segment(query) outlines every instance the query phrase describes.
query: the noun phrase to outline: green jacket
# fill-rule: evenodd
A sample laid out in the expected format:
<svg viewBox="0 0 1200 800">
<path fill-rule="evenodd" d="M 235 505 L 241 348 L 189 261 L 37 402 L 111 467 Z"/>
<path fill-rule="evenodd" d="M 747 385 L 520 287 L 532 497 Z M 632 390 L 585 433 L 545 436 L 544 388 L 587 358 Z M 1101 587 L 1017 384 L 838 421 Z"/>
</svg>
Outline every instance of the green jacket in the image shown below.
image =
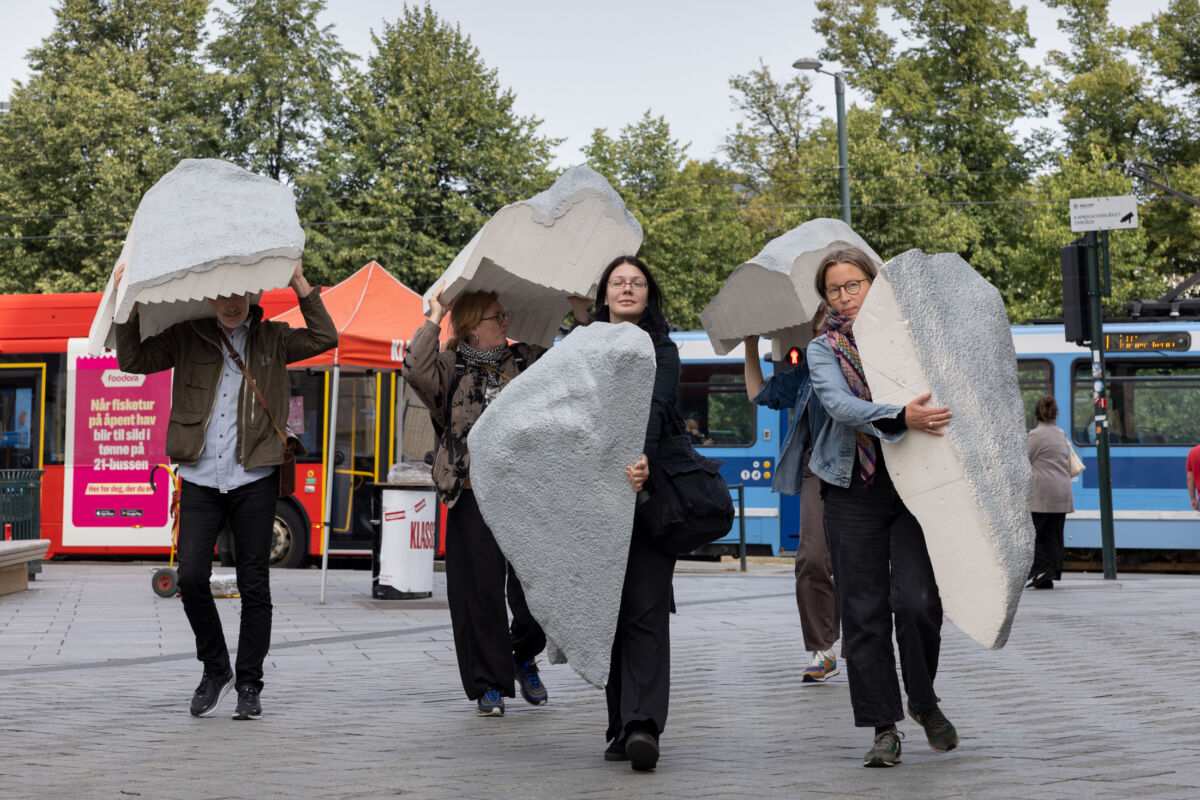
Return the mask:
<svg viewBox="0 0 1200 800">
<path fill-rule="evenodd" d="M 174 368 L 171 407 L 166 440 L 166 454 L 175 464 L 196 464 L 204 447 L 206 426 L 215 403 L 223 365 L 223 355 L 215 317 L 180 322 L 142 342 L 137 320 L 115 326 L 119 369 L 128 373 L 147 374 Z M 263 311 L 260 305 L 250 307 L 245 364 L 266 399 L 276 421 L 283 427 L 288 417 L 291 392 L 287 364 L 313 357 L 337 345 L 337 330 L 316 288 L 298 302 L 308 328 L 292 328 L 285 323 L 262 320 Z M 249 386 L 243 381 L 239 396 L 236 459 L 246 469 L 277 465 L 283 462 L 283 446 Z"/>
</svg>

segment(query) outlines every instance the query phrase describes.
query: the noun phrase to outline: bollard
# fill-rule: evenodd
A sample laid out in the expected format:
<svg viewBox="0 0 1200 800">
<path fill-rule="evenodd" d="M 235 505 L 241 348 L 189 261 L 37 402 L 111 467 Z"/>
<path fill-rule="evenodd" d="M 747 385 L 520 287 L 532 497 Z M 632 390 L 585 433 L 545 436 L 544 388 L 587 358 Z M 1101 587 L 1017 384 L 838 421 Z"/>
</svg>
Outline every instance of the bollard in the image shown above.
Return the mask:
<svg viewBox="0 0 1200 800">
<path fill-rule="evenodd" d="M 4 541 L 12 541 L 12 525 L 9 523 L 4 523 Z"/>
</svg>

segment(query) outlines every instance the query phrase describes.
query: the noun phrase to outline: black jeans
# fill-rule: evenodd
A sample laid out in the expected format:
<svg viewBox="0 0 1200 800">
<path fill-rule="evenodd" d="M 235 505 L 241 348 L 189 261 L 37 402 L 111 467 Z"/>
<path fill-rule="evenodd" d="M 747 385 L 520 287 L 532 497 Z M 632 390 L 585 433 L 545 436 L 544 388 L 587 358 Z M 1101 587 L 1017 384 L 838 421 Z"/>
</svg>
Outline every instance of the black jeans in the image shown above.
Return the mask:
<svg viewBox="0 0 1200 800">
<path fill-rule="evenodd" d="M 672 603 L 672 581 L 676 557 L 655 547 L 635 522 L 623 587 L 619 614 L 613 645 L 606 694 L 608 717 L 606 740 L 623 740 L 633 726 L 651 729 L 655 737 L 665 729 L 669 706 L 670 666 L 669 616 Z"/>
<path fill-rule="evenodd" d="M 877 727 L 899 722 L 904 716 L 897 679 L 892 638 L 894 616 L 901 669 L 910 706 L 919 711 L 934 707 L 938 701 L 933 686 L 939 660 L 942 605 L 920 525 L 901 501 L 880 459 L 873 484 L 865 488 L 856 462 L 851 485 L 848 489 L 824 483 L 824 516 L 842 622 L 844 651 L 855 723 L 859 727 Z"/>
<path fill-rule="evenodd" d="M 196 639 L 197 656 L 208 673 L 221 674 L 229 669 L 230 659 L 219 615 L 210 588 L 214 548 L 219 533 L 228 520 L 237 554 L 236 573 L 241 602 L 241 619 L 235 672 L 237 686 L 262 690 L 263 664 L 269 648 L 272 614 L 269 580 L 269 561 L 278 488 L 278 474 L 273 474 L 223 494 L 216 489 L 182 481 L 178 551 L 180 587 L 184 609 Z"/>
<path fill-rule="evenodd" d="M 445 552 L 448 601 L 461 680 L 468 699 L 476 699 L 492 686 L 508 697 L 514 697 L 514 658 L 522 663 L 542 652 L 546 644 L 545 634 L 530 612 L 521 585 L 482 516 L 473 491 L 465 490 L 448 513 Z M 510 627 L 505 605 L 505 594 L 513 617 Z"/>
</svg>

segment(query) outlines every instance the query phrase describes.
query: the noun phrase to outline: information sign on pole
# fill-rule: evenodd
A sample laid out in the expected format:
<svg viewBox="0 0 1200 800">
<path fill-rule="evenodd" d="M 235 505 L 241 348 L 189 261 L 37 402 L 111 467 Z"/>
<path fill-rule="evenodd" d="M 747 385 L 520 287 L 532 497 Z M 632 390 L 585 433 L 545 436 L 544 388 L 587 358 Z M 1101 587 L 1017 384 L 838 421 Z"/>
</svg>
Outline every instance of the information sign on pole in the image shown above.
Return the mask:
<svg viewBox="0 0 1200 800">
<path fill-rule="evenodd" d="M 1137 200 L 1133 195 L 1090 198 L 1074 198 L 1070 200 L 1070 222 L 1072 232 L 1087 232 L 1104 230 L 1133 229 L 1138 228 Z"/>
</svg>

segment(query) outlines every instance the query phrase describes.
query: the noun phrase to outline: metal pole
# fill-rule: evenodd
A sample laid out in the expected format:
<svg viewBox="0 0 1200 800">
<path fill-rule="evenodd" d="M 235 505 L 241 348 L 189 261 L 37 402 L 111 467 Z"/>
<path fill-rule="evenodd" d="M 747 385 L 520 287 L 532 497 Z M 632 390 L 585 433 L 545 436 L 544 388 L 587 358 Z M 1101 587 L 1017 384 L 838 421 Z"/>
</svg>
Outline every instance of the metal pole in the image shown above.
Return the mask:
<svg viewBox="0 0 1200 800">
<path fill-rule="evenodd" d="M 1094 427 L 1097 449 L 1098 483 L 1101 519 L 1102 559 L 1105 579 L 1116 579 L 1116 575 L 1110 456 L 1107 413 L 1106 378 L 1104 362 L 1104 344 L 1102 324 L 1099 246 L 1096 233 L 1090 230 L 1085 235 L 1091 332 L 1092 369 L 1094 414 Z"/>
<path fill-rule="evenodd" d="M 842 219 L 847 225 L 851 225 L 849 181 L 848 146 L 845 109 L 845 83 L 843 73 L 834 73 L 835 81 L 837 122 L 838 134 L 839 179 Z"/>
<path fill-rule="evenodd" d="M 327 466 L 325 474 L 326 481 L 324 511 L 322 525 L 322 561 L 320 595 L 319 602 L 323 605 L 325 601 L 329 543 L 333 511 L 333 497 L 334 474 L 336 467 L 336 434 L 340 376 L 340 367 L 335 363 L 332 375 L 332 384 L 330 412 L 327 418 L 329 429 L 327 440 L 326 458 Z"/>
<path fill-rule="evenodd" d="M 736 488 L 738 492 L 739 541 L 740 569 L 743 572 L 747 571 L 744 501 L 744 484 L 739 483 Z"/>
</svg>

